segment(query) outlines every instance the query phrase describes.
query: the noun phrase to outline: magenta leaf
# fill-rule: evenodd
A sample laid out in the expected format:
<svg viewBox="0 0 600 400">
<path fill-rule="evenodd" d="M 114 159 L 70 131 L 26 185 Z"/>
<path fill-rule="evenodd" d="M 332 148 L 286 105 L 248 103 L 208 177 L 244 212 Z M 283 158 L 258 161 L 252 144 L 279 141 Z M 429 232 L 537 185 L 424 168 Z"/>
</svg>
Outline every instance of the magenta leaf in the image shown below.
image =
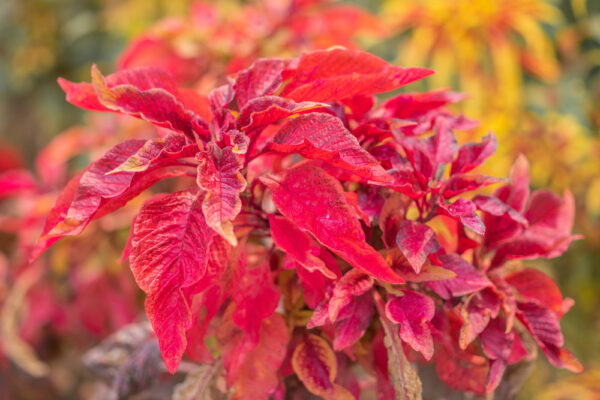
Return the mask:
<svg viewBox="0 0 600 400">
<path fill-rule="evenodd" d="M 449 299 L 452 297 L 460 296 L 476 292 L 484 288 L 492 285 L 484 273 L 478 270 L 470 263 L 457 254 L 447 254 L 439 256 L 443 267 L 455 273 L 457 276 L 451 279 L 432 282 L 427 283 L 428 286 L 444 299 Z"/>
<path fill-rule="evenodd" d="M 491 131 L 488 135 L 482 138 L 481 143 L 469 143 L 460 147 L 457 158 L 452 164 L 450 173 L 453 175 L 459 173 L 465 173 L 479 166 L 489 157 L 495 153 L 497 146 L 497 140 L 494 134 Z"/>
<path fill-rule="evenodd" d="M 465 192 L 476 190 L 486 186 L 498 183 L 504 181 L 501 179 L 485 175 L 473 174 L 457 174 L 451 176 L 446 182 L 442 194 L 444 197 L 449 199 Z"/>
<path fill-rule="evenodd" d="M 438 201 L 438 206 L 441 213 L 459 221 L 466 227 L 472 230 L 479 235 L 485 235 L 485 226 L 476 211 L 477 209 L 475 205 L 472 201 L 462 198 L 460 198 L 450 204 L 445 204 L 440 198 Z"/>
<path fill-rule="evenodd" d="M 426 225 L 414 221 L 404 220 L 398 224 L 398 232 L 396 238 L 396 243 L 399 249 L 404 255 L 416 273 L 420 272 L 421 268 L 430 254 L 435 253 L 440 247 L 434 231 Z"/>
<path fill-rule="evenodd" d="M 400 325 L 399 330 L 400 338 L 407 343 L 416 351 L 420 352 L 429 361 L 433 355 L 434 349 L 433 339 L 431 334 L 430 323 L 434 316 L 435 312 L 435 305 L 432 299 L 425 295 L 411 290 L 403 290 L 403 296 L 399 297 L 393 295 L 387 303 L 385 309 L 386 316 L 395 323 Z"/>
<path fill-rule="evenodd" d="M 338 351 L 351 346 L 359 340 L 363 336 L 370 324 L 374 311 L 374 306 L 372 296 L 368 293 L 361 296 L 352 298 L 350 303 L 341 310 L 334 325 L 334 337 L 333 346 L 334 350 Z"/>
</svg>

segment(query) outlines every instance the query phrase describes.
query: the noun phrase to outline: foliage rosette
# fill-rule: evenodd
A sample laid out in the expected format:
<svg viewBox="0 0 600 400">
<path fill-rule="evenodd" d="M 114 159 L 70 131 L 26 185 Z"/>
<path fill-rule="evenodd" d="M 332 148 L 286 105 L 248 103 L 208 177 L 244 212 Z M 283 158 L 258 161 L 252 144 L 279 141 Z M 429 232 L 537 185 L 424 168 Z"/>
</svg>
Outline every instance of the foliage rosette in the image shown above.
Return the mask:
<svg viewBox="0 0 600 400">
<path fill-rule="evenodd" d="M 557 257 L 578 237 L 572 234 L 573 199 L 568 191 L 562 197 L 544 189 L 530 193 L 528 164 L 524 157 L 517 158 L 509 179 L 499 179 L 474 172 L 497 148 L 492 132 L 479 142 L 459 145 L 454 132 L 472 128 L 476 123 L 445 108 L 463 97 L 447 90 L 400 94 L 378 104 L 374 95 L 394 90 L 433 74 L 429 69 L 398 67 L 368 53 L 339 47 L 309 52 L 296 59 L 259 59 L 205 96 L 192 89 L 180 88 L 167 70 L 151 67 L 126 68 L 106 77 L 94 66 L 91 83 L 60 82 L 70 102 L 85 109 L 129 115 L 157 126 L 161 138 L 125 141 L 88 166 L 59 197 L 33 253 L 34 258 L 62 237 L 80 234 L 91 221 L 112 213 L 161 180 L 175 178 L 181 191 L 160 194 L 145 202 L 133 222 L 126 252 L 136 282 L 146 295 L 145 307 L 168 371 L 175 373 L 184 356 L 203 364 L 222 359 L 226 384 L 235 399 L 284 398 L 286 391 L 315 394 L 326 399 L 357 399 L 366 386 L 358 384 L 367 374 L 374 375 L 382 399 L 394 393 L 418 399 L 421 386 L 410 362 L 433 363 L 440 379 L 453 389 L 481 394 L 495 391 L 507 367 L 535 356 L 525 342 L 534 340 L 553 365 L 578 372 L 582 366 L 564 346 L 559 321 L 573 302 L 563 297 L 554 281 L 539 270 L 522 267 L 519 260 Z M 357 365 L 367 373 L 356 376 Z"/>
</svg>

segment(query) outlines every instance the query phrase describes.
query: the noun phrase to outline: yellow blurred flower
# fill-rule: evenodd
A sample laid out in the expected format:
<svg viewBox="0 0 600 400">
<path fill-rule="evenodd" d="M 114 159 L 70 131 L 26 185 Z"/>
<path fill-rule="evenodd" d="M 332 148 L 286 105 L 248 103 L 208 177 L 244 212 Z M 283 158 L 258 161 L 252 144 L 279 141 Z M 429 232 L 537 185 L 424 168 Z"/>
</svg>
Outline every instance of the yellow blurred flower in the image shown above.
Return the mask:
<svg viewBox="0 0 600 400">
<path fill-rule="evenodd" d="M 426 65 L 438 71 L 429 81 L 433 87 L 451 87 L 469 94 L 472 100 L 466 102 L 464 111 L 469 115 L 482 120 L 485 129 L 493 129 L 501 134 L 514 126 L 514 116 L 522 107 L 523 68 L 542 81 L 553 82 L 559 77 L 559 69 L 550 38 L 544 31 L 543 24 L 554 25 L 560 20 L 560 11 L 547 1 L 535 0 L 389 0 L 385 3 L 382 15 L 396 32 L 408 33 L 398 53 L 396 62 L 407 65 Z"/>
</svg>

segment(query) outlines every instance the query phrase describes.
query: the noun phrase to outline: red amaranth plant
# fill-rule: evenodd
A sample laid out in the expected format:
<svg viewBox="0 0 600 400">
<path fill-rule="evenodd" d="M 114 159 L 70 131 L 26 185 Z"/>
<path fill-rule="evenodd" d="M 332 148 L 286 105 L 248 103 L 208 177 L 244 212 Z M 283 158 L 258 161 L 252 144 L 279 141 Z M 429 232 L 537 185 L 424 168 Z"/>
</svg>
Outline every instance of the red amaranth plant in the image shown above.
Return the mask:
<svg viewBox="0 0 600 400">
<path fill-rule="evenodd" d="M 260 59 L 205 98 L 192 89 L 178 88 L 167 71 L 149 67 L 124 70 L 105 77 L 94 66 L 91 84 L 60 81 L 70 103 L 89 110 L 115 112 L 143 119 L 161 128 L 162 139 L 129 140 L 117 145 L 68 184 L 52 210 L 32 256 L 36 257 L 61 237 L 79 234 L 90 221 L 111 213 L 160 180 L 177 177 L 186 190 L 158 195 L 145 203 L 133 221 L 126 252 L 136 282 L 146 294 L 145 307 L 168 371 L 175 372 L 184 354 L 203 364 L 221 358 L 234 399 L 284 398 L 285 392 L 300 393 L 305 390 L 329 400 L 359 398 L 361 380 L 374 375 L 381 399 L 393 398 L 395 390 L 417 399 L 421 386 L 409 361 L 435 364 L 440 379 L 454 389 L 479 393 L 492 392 L 500 382 L 507 366 L 533 356 L 524 344 L 527 330 L 552 364 L 578 372 L 582 366 L 564 347 L 558 321 L 573 302 L 563 298 L 556 284 L 539 270 L 524 268 L 510 260 L 559 256 L 572 241 L 573 199 L 568 192 L 562 198 L 544 190 L 529 193 L 528 165 L 524 158 L 517 159 L 509 182 L 471 172 L 496 151 L 496 139 L 492 133 L 479 143 L 457 144 L 453 131 L 471 128 L 475 123 L 444 108 L 462 97 L 446 90 L 398 95 L 376 106 L 374 94 L 393 90 L 433 73 L 428 69 L 396 67 L 366 52 L 335 48 L 310 52 L 297 59 Z M 471 191 L 505 182 L 490 195 L 465 196 Z M 294 374 L 305 386 L 292 385 Z M 355 376 L 355 363 L 366 372 Z"/>
</svg>

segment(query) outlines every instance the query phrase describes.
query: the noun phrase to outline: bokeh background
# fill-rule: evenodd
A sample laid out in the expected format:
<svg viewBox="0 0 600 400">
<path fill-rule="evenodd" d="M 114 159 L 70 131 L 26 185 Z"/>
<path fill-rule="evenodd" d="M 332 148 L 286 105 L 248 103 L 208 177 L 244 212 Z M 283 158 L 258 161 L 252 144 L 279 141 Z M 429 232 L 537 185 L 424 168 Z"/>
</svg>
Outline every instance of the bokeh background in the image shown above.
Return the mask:
<svg viewBox="0 0 600 400">
<path fill-rule="evenodd" d="M 92 347 L 111 332 L 137 318 L 142 300 L 127 270 L 118 261 L 130 218 L 127 209 L 112 219 L 95 224 L 80 238 L 65 240 L 34 266 L 26 265 L 26 252 L 43 225 L 44 216 L 67 179 L 117 140 L 145 135 L 139 122 L 88 114 L 68 104 L 55 80 L 61 76 L 73 81 L 87 81 L 93 62 L 107 73 L 129 62 L 122 53 L 128 44 L 154 40 L 195 68 L 179 71 L 179 78 L 200 88 L 209 87 L 256 56 L 293 56 L 308 48 L 324 48 L 337 44 L 363 48 L 399 65 L 431 67 L 438 72 L 421 87 L 412 84 L 411 90 L 448 87 L 470 95 L 457 109 L 482 122 L 474 137 L 493 129 L 499 139 L 499 151 L 486 166 L 494 176 L 505 176 L 516 155 L 523 152 L 531 162 L 533 187 L 549 187 L 558 193 L 570 188 L 575 197 L 577 208 L 575 231 L 584 235 L 563 257 L 532 263 L 555 278 L 565 294 L 577 302 L 561 323 L 567 344 L 587 369 L 578 376 L 551 368 L 541 357 L 519 396 L 523 399 L 600 399 L 600 0 L 363 0 L 336 2 L 305 0 L 292 21 L 282 26 L 280 13 L 289 0 L 242 1 L 138 0 L 1 0 L 0 5 L 0 176 L 19 176 L 22 187 L 10 193 L 0 193 L 0 347 L 0 398 L 38 398 L 39 393 L 51 394 L 47 398 L 79 398 L 86 394 L 83 372 L 75 372 L 81 351 Z"/>
</svg>

